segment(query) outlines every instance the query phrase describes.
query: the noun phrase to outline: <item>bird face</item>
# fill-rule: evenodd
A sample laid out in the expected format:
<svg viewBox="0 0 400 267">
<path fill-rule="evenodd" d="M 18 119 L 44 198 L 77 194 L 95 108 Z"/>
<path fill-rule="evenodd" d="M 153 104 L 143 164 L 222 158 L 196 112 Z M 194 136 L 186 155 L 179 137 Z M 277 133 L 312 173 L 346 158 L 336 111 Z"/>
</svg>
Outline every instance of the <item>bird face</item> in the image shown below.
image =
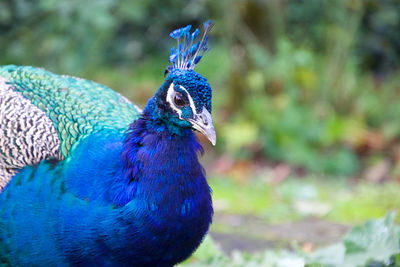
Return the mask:
<svg viewBox="0 0 400 267">
<path fill-rule="evenodd" d="M 173 70 L 168 76 L 165 83 L 166 87 L 163 96 L 165 111 L 169 116 L 169 121 L 181 127 L 190 127 L 193 129 L 198 131 L 207 137 L 214 146 L 216 142 L 216 135 L 213 124 L 211 113 L 211 99 L 212 91 L 206 79 L 192 70 Z"/>
</svg>

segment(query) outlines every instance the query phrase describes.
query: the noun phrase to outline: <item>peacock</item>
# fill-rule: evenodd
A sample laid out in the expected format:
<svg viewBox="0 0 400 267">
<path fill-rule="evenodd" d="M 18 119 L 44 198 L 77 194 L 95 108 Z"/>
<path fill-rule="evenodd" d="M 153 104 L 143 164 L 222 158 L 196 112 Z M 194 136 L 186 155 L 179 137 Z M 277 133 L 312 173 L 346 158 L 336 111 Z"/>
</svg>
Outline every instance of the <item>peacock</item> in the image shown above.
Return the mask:
<svg viewBox="0 0 400 267">
<path fill-rule="evenodd" d="M 0 68 L 0 266 L 172 266 L 188 258 L 199 245 L 208 231 L 213 215 L 211 191 L 197 155 L 204 152 L 193 131 L 201 132 L 215 145 L 216 137 L 211 114 L 212 89 L 206 79 L 193 70 L 208 49 L 208 33 L 214 24 L 210 20 L 204 23 L 204 34 L 200 35 L 199 29 L 191 30 L 191 25 L 171 31 L 170 36 L 178 41 L 178 46 L 170 50 L 169 65 L 164 74 L 166 79 L 142 110 L 121 95 L 107 87 L 94 82 L 75 77 L 55 74 L 40 68 L 10 65 Z"/>
</svg>

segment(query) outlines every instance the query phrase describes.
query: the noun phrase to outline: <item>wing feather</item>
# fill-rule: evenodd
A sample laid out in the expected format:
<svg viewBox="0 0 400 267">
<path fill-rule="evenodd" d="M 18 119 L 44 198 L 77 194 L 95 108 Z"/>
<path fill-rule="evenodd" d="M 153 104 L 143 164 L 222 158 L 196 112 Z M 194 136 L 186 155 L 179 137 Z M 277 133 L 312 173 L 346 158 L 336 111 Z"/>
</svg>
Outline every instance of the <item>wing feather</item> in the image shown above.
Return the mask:
<svg viewBox="0 0 400 267">
<path fill-rule="evenodd" d="M 103 85 L 90 81 L 74 77 L 54 74 L 45 70 L 32 67 L 22 67 L 10 65 L 0 67 L 0 173 L 13 173 L 9 170 L 22 168 L 28 165 L 36 164 L 46 158 L 62 159 L 68 156 L 74 144 L 93 133 L 100 133 L 105 130 L 112 129 L 124 132 L 130 124 L 139 117 L 141 110 L 120 94 Z M 3 174 L 0 178 L 0 191 L 2 182 L 7 179 Z"/>
</svg>

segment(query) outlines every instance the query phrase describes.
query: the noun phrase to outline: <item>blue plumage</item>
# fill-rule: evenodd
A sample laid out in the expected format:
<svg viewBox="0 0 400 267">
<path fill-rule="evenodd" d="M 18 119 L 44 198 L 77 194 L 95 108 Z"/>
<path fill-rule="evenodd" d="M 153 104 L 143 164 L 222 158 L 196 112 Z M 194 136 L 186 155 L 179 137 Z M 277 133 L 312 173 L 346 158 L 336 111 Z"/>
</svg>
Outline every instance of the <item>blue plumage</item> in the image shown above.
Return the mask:
<svg viewBox="0 0 400 267">
<path fill-rule="evenodd" d="M 203 36 L 200 41 L 195 41 L 200 33 L 199 28 L 190 33 L 191 25 L 178 29 L 177 29 L 170 33 L 171 37 L 177 40 L 178 44 L 177 48 L 172 47 L 169 59 L 170 63 L 173 63 L 172 69 L 193 70 L 198 63 L 201 59 L 203 55 L 208 49 L 207 45 L 208 37 L 207 33 L 210 31 L 214 24 L 211 20 L 209 20 L 203 24 L 204 28 L 204 32 Z"/>
<path fill-rule="evenodd" d="M 15 175 L 0 195 L 0 264 L 15 266 L 47 265 L 52 266 L 171 266 L 189 257 L 201 242 L 209 227 L 213 213 L 210 189 L 206 181 L 205 173 L 196 156 L 202 149 L 192 130 L 199 130 L 215 144 L 215 135 L 211 115 L 211 89 L 206 80 L 192 70 L 173 68 L 163 84 L 149 101 L 141 115 L 124 131 L 110 127 L 92 133 L 73 145 L 65 160 L 46 160 L 35 166 L 28 166 Z"/>
</svg>

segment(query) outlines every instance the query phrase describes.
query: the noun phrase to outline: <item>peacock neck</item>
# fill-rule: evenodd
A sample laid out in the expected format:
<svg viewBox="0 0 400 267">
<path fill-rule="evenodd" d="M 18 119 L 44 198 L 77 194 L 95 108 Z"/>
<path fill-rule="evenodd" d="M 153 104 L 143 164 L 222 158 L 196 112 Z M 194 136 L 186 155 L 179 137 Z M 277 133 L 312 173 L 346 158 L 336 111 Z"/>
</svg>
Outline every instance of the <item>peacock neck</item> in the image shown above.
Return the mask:
<svg viewBox="0 0 400 267">
<path fill-rule="evenodd" d="M 202 209 L 211 216 L 212 212 L 211 204 L 210 189 L 206 181 L 204 170 L 198 160 L 197 154 L 202 151 L 202 147 L 197 141 L 193 132 L 189 129 L 184 129 L 169 125 L 164 119 L 158 117 L 153 108 L 154 102 L 150 101 L 140 118 L 131 124 L 123 147 L 122 158 L 123 178 L 127 184 L 121 194 L 117 195 L 116 203 L 123 205 L 133 199 L 143 205 L 144 210 L 151 210 L 168 213 L 176 213 L 180 216 L 193 214 L 193 210 L 203 205 Z"/>
<path fill-rule="evenodd" d="M 123 148 L 122 156 L 123 176 L 128 185 L 123 187 L 124 191 L 118 195 L 116 202 L 124 206 L 122 219 L 134 217 L 130 222 L 131 226 L 125 228 L 127 235 L 140 229 L 141 235 L 129 242 L 143 245 L 143 254 L 154 255 L 154 247 L 165 247 L 164 251 L 160 251 L 160 260 L 167 262 L 180 261 L 189 256 L 200 243 L 207 231 L 212 220 L 213 208 L 212 210 L 211 192 L 205 178 L 204 170 L 198 161 L 197 154 L 202 149 L 192 131 L 181 129 L 179 134 L 171 133 L 163 121 L 157 119 L 145 111 L 140 118 L 131 124 Z M 115 223 L 120 223 L 120 218 Z"/>
</svg>

